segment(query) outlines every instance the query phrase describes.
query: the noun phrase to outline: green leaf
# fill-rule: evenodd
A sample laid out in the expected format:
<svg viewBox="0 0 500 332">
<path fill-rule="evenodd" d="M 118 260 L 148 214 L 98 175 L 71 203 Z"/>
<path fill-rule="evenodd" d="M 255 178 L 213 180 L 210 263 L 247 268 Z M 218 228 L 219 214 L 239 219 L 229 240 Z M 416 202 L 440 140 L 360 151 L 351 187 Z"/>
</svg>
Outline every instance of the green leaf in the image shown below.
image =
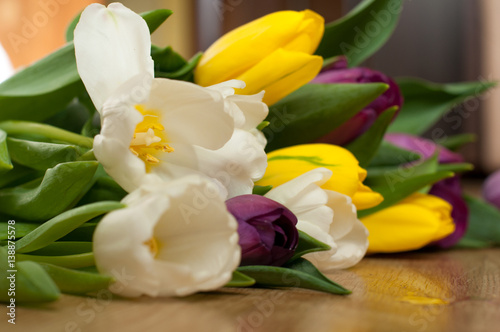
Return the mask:
<svg viewBox="0 0 500 332">
<path fill-rule="evenodd" d="M 90 242 L 92 241 L 94 232 L 97 225 L 97 221 L 98 221 L 102 218 L 98 217 L 93 220 L 86 223 L 77 228 L 71 232 L 67 235 L 60 239 L 60 241 L 71 241 Z"/>
<path fill-rule="evenodd" d="M 372 190 L 380 193 L 384 197 L 384 201 L 375 207 L 369 209 L 358 211 L 358 217 L 361 218 L 369 215 L 391 206 L 427 186 L 443 179 L 453 176 L 454 173 L 445 171 L 428 174 L 413 176 L 407 176 L 404 170 L 403 173 L 396 176 L 394 178 L 386 177 L 386 182 L 382 185 L 372 187 Z"/>
<path fill-rule="evenodd" d="M 247 287 L 252 286 L 254 285 L 256 281 L 242 273 L 237 271 L 233 271 L 232 279 L 223 287 Z"/>
<path fill-rule="evenodd" d="M 349 293 L 351 292 L 342 286 L 336 283 L 327 277 L 318 270 L 312 263 L 307 260 L 303 258 L 299 258 L 299 259 L 287 262 L 284 267 L 295 270 L 304 272 L 334 286 L 344 290 Z"/>
<path fill-rule="evenodd" d="M 457 173 L 460 173 L 473 170 L 474 169 L 474 165 L 469 163 L 451 163 L 447 164 L 442 164 L 438 165 L 437 170 L 441 171 L 445 171 Z"/>
<path fill-rule="evenodd" d="M 92 242 L 70 241 L 58 241 L 49 244 L 38 250 L 30 251 L 30 255 L 49 256 L 74 255 L 77 254 L 81 254 L 85 253 L 92 252 Z"/>
<path fill-rule="evenodd" d="M 25 184 L 10 188 L 0 189 L 0 211 L 10 215 L 28 220 L 37 221 L 44 221 L 53 217 L 61 213 L 72 204 L 75 199 L 80 196 L 92 179 L 97 169 L 98 165 L 96 161 L 84 161 L 80 162 L 72 162 L 59 164 L 55 167 L 47 170 L 43 178 L 35 180 Z"/>
<path fill-rule="evenodd" d="M 7 140 L 7 134 L 2 130 L 0 130 L 0 175 L 6 172 L 11 170 L 13 167 L 11 160 L 9 156 L 9 153 L 6 138 Z"/>
<path fill-rule="evenodd" d="M 21 120 L 42 121 L 61 111 L 76 95 L 85 90 L 77 71 L 73 45 L 74 44 L 70 43 L 46 57 L 22 70 L 7 80 L 0 84 L 0 121 L 7 120 Z"/>
<path fill-rule="evenodd" d="M 73 269 L 95 266 L 94 256 L 92 252 L 77 254 L 72 255 L 54 256 L 45 256 L 26 254 L 16 254 L 16 258 L 18 262 L 27 261 L 33 261 L 39 263 L 46 263 L 68 268 L 75 268 Z"/>
<path fill-rule="evenodd" d="M 12 226 L 15 228 L 15 238 L 17 239 L 21 238 L 38 227 L 40 225 L 38 224 L 25 223 L 17 222 L 17 220 L 14 226 L 13 224 L 9 230 L 9 226 L 7 221 L 5 222 L 0 222 L 0 240 L 4 240 L 8 239 L 9 235 L 7 231 L 12 230 Z"/>
<path fill-rule="evenodd" d="M 158 10 L 154 10 L 146 12 L 140 14 L 142 18 L 146 21 L 147 24 L 151 34 L 159 28 L 170 16 L 173 12 L 171 10 L 165 9 L 156 9 Z"/>
<path fill-rule="evenodd" d="M 339 285 L 329 282 L 303 271 L 299 270 L 282 267 L 264 266 L 244 266 L 239 268 L 236 270 L 256 280 L 256 286 L 275 287 L 295 287 L 309 289 L 334 294 L 344 295 L 352 293 L 350 291 Z"/>
<path fill-rule="evenodd" d="M 70 42 L 74 40 L 74 31 L 79 21 L 81 16 L 81 12 L 75 16 L 68 26 L 66 30 L 65 37 L 67 42 Z"/>
<path fill-rule="evenodd" d="M 469 82 L 449 84 L 437 84 L 418 79 L 408 78 L 404 78 L 397 81 L 404 97 L 404 103 L 402 107 L 401 112 L 389 128 L 389 132 L 399 132 L 417 135 L 422 134 L 444 116 L 446 112 L 458 104 L 470 97 L 477 97 L 481 94 L 495 85 L 495 83 L 487 82 Z M 446 121 L 454 126 L 460 125 L 464 120 L 464 116 L 451 114 L 446 117 Z"/>
<path fill-rule="evenodd" d="M 0 177 L 0 188 L 15 186 L 21 184 L 31 181 L 41 176 L 43 176 L 43 172 L 38 171 L 19 165 L 14 164 L 14 168 L 6 173 Z"/>
<path fill-rule="evenodd" d="M 352 67 L 357 66 L 373 54 L 388 40 L 396 26 L 400 15 L 402 4 L 402 0 L 365 0 L 346 15 L 339 19 L 325 25 L 325 33 L 315 53 L 325 58 L 329 58 L 343 54 L 347 56 L 349 65 Z"/>
<path fill-rule="evenodd" d="M 398 147 L 386 141 L 382 141 L 377 152 L 373 158 L 370 162 L 369 167 L 392 166 L 413 162 L 420 159 L 420 155 L 411 151 Z"/>
<path fill-rule="evenodd" d="M 0 247 L 0 260 L 2 263 L 2 268 L 0 268 L 0 302 L 5 302 L 10 303 L 11 298 L 15 299 L 15 304 L 26 303 L 34 303 L 49 302 L 57 300 L 60 296 L 60 292 L 57 286 L 53 281 L 45 270 L 38 264 L 29 261 L 21 262 L 17 261 L 15 264 L 15 289 L 15 294 L 9 295 L 10 283 L 11 279 L 7 279 L 14 272 L 8 272 L 11 268 L 7 266 L 8 256 L 6 248 Z"/>
<path fill-rule="evenodd" d="M 327 134 L 348 120 L 381 94 L 389 87 L 385 84 L 377 83 L 366 83 L 364 84 L 307 84 L 270 107 L 268 116 L 266 120 L 270 122 L 269 126 L 263 129 L 268 142 L 266 150 L 270 151 L 287 146 L 311 142 Z"/>
<path fill-rule="evenodd" d="M 463 134 L 462 134 L 451 136 L 449 136 L 441 142 L 439 142 L 442 146 L 450 150 L 455 151 L 462 147 L 464 144 L 475 142 L 477 138 L 475 134 L 467 133 Z"/>
<path fill-rule="evenodd" d="M 9 138 L 7 141 L 10 155 L 13 161 L 19 164 L 38 170 L 44 171 L 48 168 L 54 167 L 58 164 L 77 160 L 87 149 L 75 145 L 59 144 L 22 140 L 13 138 Z"/>
<path fill-rule="evenodd" d="M 500 245 L 500 212 L 498 208 L 480 199 L 469 196 L 464 196 L 469 210 L 469 222 L 466 233 L 458 245 L 463 246 L 470 246 L 471 243 L 476 246 L 481 243 L 485 246 Z"/>
<path fill-rule="evenodd" d="M 62 213 L 39 226 L 39 227 L 16 242 L 16 251 L 19 253 L 31 252 L 44 247 L 68 234 L 75 229 L 84 223 L 95 217 L 117 209 L 124 208 L 123 204 L 116 202 L 101 202 L 79 207 Z"/>
<path fill-rule="evenodd" d="M 84 295 L 92 292 L 96 292 L 102 290 L 107 290 L 111 282 L 113 282 L 113 278 L 111 277 L 100 274 L 74 270 L 57 266 L 52 264 L 40 263 L 42 267 L 48 274 L 63 293 L 80 295 Z"/>
<path fill-rule="evenodd" d="M 349 151 L 353 153 L 358 160 L 361 167 L 367 167 L 370 162 L 375 156 L 383 139 L 384 135 L 394 116 L 398 110 L 398 106 L 394 106 L 381 113 L 371 127 L 364 133 L 346 146 Z"/>
<path fill-rule="evenodd" d="M 263 196 L 270 191 L 273 187 L 272 185 L 264 186 L 254 185 L 254 187 L 252 193 L 252 194 L 259 195 Z"/>
<path fill-rule="evenodd" d="M 309 235 L 302 231 L 298 230 L 299 235 L 299 239 L 297 247 L 293 256 L 289 261 L 292 261 L 297 259 L 308 253 L 316 252 L 321 251 L 326 251 L 331 249 L 331 247 Z"/>
</svg>

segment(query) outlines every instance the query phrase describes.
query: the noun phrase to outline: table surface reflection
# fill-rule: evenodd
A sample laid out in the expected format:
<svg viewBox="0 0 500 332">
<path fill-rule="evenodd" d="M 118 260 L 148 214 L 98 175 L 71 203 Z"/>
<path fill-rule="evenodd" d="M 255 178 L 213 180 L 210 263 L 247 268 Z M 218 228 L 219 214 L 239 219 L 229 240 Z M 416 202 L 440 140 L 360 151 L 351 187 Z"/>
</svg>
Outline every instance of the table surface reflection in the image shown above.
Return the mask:
<svg viewBox="0 0 500 332">
<path fill-rule="evenodd" d="M 354 292 L 348 296 L 338 296 L 300 289 L 223 289 L 217 292 L 199 294 L 181 299 L 165 298 L 159 299 L 143 298 L 128 300 L 115 298 L 111 300 L 104 294 L 98 299 L 70 296 L 63 296 L 60 301 L 39 307 L 17 307 L 16 327 L 8 326 L 5 316 L 0 323 L 0 330 L 37 331 L 177 331 L 240 331 L 244 332 L 261 331 L 312 331 L 316 332 L 329 331 L 358 332 L 379 331 L 418 332 L 451 331 L 500 331 L 500 249 L 481 250 L 453 250 L 441 252 L 422 252 L 392 255 L 383 255 L 367 257 L 357 266 L 349 270 L 332 273 L 328 276 Z"/>
</svg>

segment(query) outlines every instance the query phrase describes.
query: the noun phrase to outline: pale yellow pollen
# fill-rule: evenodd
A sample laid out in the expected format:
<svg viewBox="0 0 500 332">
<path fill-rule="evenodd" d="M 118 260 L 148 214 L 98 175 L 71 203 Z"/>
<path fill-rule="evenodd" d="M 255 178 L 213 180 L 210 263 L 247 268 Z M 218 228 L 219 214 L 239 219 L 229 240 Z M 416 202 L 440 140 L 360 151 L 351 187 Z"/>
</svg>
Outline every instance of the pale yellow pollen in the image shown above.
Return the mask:
<svg viewBox="0 0 500 332">
<path fill-rule="evenodd" d="M 158 255 L 159 249 L 158 243 L 156 239 L 153 237 L 151 237 L 151 238 L 143 243 L 144 244 L 148 247 L 153 256 L 155 257 Z"/>
<path fill-rule="evenodd" d="M 136 105 L 136 109 L 143 115 L 143 121 L 136 125 L 133 137 L 130 144 L 130 150 L 133 154 L 141 159 L 146 165 L 146 171 L 150 172 L 152 166 L 160 163 L 159 153 L 169 153 L 174 152 L 174 148 L 167 144 L 167 134 L 164 132 L 165 128 L 160 122 L 159 112 L 154 110 L 146 110 L 142 105 Z"/>
</svg>

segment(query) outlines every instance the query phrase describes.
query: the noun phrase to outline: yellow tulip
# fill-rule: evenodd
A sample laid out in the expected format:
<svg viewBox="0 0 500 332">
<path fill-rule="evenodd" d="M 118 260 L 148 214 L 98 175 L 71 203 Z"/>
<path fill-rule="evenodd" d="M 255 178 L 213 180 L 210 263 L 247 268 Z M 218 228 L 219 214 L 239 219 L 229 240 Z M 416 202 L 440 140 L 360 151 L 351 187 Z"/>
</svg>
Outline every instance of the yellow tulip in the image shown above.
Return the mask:
<svg viewBox="0 0 500 332">
<path fill-rule="evenodd" d="M 415 193 L 395 205 L 360 219 L 369 231 L 369 245 L 368 252 L 372 253 L 379 252 L 387 253 L 414 250 L 421 248 L 433 242 L 441 239 L 454 232 L 455 226 L 451 216 L 452 206 L 442 199 L 432 195 Z"/>
<path fill-rule="evenodd" d="M 281 11 L 270 14 L 246 24 L 224 35 L 208 48 L 201 59 L 195 71 L 195 83 L 204 86 L 208 86 L 232 79 L 243 80 L 246 84 L 246 88 L 238 91 L 239 94 L 255 94 L 265 89 L 264 101 L 267 105 L 271 105 L 313 79 L 321 69 L 323 61 L 321 57 L 312 55 L 320 42 L 324 31 L 324 18 L 309 9 L 300 12 L 292 11 Z"/>
<path fill-rule="evenodd" d="M 268 153 L 268 165 L 264 177 L 255 184 L 264 186 L 269 185 L 275 187 L 293 179 L 313 169 L 320 167 L 324 167 L 330 169 L 333 173 L 332 177 L 320 188 L 335 191 L 348 196 L 352 198 L 353 202 L 358 210 L 374 207 L 383 201 L 383 197 L 378 193 L 374 192 L 362 183 L 367 174 L 366 170 L 360 167 L 358 161 L 351 152 L 341 147 L 327 144 L 305 144 L 284 148 Z"/>
</svg>

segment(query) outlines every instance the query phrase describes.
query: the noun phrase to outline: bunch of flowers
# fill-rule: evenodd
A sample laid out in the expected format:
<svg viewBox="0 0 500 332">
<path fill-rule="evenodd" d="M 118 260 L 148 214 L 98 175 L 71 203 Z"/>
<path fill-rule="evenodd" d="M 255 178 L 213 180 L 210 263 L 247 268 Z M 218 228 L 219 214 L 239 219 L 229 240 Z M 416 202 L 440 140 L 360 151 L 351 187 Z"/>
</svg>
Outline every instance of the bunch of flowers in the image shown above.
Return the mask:
<svg viewBox="0 0 500 332">
<path fill-rule="evenodd" d="M 490 84 L 468 83 L 441 86 L 418 80 L 396 81 L 377 71 L 355 66 L 371 55 L 388 38 L 399 17 L 400 1 L 365 1 L 344 18 L 325 25 L 322 17 L 311 10 L 275 12 L 238 28 L 221 37 L 205 52 L 187 61 L 169 47 L 151 46 L 150 34 L 170 16 L 169 10 L 157 10 L 139 15 L 120 4 L 91 5 L 69 26 L 66 46 L 16 74 L 0 86 L 0 242 L 0 300 L 8 302 L 6 270 L 17 270 L 17 302 L 42 302 L 56 300 L 61 293 L 91 294 L 105 288 L 121 296 L 184 296 L 221 287 L 292 286 L 345 295 L 351 292 L 321 273 L 354 266 L 369 252 L 394 252 L 418 249 L 430 245 L 444 247 L 455 245 L 467 230 L 467 205 L 461 195 L 458 173 L 471 168 L 459 155 L 423 139 L 406 135 L 422 133 L 456 102 L 486 90 Z M 390 20 L 365 48 L 353 47 L 356 37 L 352 28 L 374 19 L 371 13 L 384 11 Z M 465 140 L 458 136 L 447 147 L 456 148 Z M 291 275 L 299 283 L 286 284 Z"/>
</svg>

